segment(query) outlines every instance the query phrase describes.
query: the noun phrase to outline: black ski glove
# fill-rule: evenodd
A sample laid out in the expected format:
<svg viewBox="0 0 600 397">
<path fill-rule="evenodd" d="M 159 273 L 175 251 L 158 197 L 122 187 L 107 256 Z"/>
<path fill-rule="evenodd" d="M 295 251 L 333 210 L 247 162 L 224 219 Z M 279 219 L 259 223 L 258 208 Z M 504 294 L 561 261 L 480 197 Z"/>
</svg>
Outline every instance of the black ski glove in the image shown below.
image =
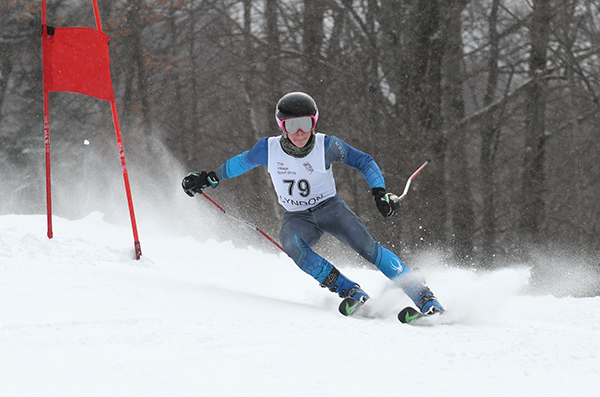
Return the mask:
<svg viewBox="0 0 600 397">
<path fill-rule="evenodd" d="M 195 193 L 202 193 L 202 189 L 206 187 L 210 186 L 215 189 L 219 182 L 219 181 L 214 171 L 207 172 L 203 171 L 199 173 L 197 172 L 191 172 L 183 179 L 182 184 L 183 189 L 188 196 L 193 197 Z"/>
<path fill-rule="evenodd" d="M 374 197 L 377 207 L 381 214 L 385 217 L 390 217 L 397 213 L 400 207 L 400 203 L 397 196 L 392 193 L 386 193 L 385 188 L 377 187 L 372 189 L 372 193 Z"/>
</svg>

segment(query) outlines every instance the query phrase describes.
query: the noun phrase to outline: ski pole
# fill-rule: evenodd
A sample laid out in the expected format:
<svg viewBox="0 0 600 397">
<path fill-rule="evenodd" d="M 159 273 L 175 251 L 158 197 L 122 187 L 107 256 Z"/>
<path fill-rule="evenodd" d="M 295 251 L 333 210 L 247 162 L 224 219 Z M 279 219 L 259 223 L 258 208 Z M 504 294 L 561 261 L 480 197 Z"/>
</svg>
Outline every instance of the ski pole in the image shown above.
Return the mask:
<svg viewBox="0 0 600 397">
<path fill-rule="evenodd" d="M 398 201 L 400 201 L 404 199 L 407 194 L 410 187 L 412 181 L 418 174 L 424 168 L 430 163 L 430 160 L 426 160 L 424 164 L 419 167 L 409 178 L 405 186 L 403 193 L 398 199 Z"/>
<path fill-rule="evenodd" d="M 214 205 L 223 213 L 231 218 L 236 220 L 242 223 L 248 227 L 258 232 L 276 246 L 282 251 L 284 251 L 281 245 L 278 243 L 266 233 L 262 230 L 256 226 L 245 220 L 227 211 L 207 195 L 203 192 L 201 192 L 201 195 Z"/>
</svg>

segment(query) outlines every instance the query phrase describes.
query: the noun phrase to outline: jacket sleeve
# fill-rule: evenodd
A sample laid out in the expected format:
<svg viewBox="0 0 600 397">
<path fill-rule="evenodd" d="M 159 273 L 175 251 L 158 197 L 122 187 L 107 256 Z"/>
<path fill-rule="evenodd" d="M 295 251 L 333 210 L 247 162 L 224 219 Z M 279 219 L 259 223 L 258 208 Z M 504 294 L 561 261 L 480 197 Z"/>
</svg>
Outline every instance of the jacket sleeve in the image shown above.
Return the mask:
<svg viewBox="0 0 600 397">
<path fill-rule="evenodd" d="M 220 166 L 215 172 L 219 180 L 226 180 L 240 175 L 260 165 L 264 165 L 267 166 L 268 162 L 268 138 L 264 137 L 257 142 L 251 149 L 233 157 Z"/>
<path fill-rule="evenodd" d="M 326 167 L 329 168 L 333 162 L 338 162 L 346 164 L 360 171 L 364 178 L 371 188 L 380 187 L 385 188 L 385 182 L 381 171 L 378 165 L 370 155 L 359 150 L 349 145 L 337 137 L 331 136 L 325 137 L 325 155 Z"/>
</svg>

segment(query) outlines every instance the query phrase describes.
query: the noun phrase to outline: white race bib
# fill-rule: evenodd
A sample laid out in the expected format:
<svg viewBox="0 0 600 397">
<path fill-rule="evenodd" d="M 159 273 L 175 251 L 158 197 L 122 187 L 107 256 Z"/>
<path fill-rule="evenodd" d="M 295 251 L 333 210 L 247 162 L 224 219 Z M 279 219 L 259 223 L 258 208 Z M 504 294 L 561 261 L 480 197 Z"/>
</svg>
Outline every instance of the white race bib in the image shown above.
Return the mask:
<svg viewBox="0 0 600 397">
<path fill-rule="evenodd" d="M 268 138 L 268 170 L 272 179 L 280 204 L 288 211 L 297 211 L 309 209 L 317 205 L 326 199 L 336 195 L 335 183 L 331 166 L 327 171 L 325 167 L 325 159 L 324 134 L 316 133 L 314 147 L 308 155 L 302 158 L 296 158 L 285 153 L 281 147 L 280 141 L 281 136 Z"/>
</svg>

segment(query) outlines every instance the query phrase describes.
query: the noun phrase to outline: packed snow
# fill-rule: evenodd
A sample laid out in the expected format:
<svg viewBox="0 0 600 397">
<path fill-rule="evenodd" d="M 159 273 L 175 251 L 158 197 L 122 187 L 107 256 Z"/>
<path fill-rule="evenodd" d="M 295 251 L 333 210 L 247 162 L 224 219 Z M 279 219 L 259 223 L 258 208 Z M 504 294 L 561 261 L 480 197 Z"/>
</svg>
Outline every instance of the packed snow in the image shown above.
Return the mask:
<svg viewBox="0 0 600 397">
<path fill-rule="evenodd" d="M 421 268 L 429 284 L 447 308 L 443 324 L 428 327 L 404 325 L 397 321 L 396 312 L 411 302 L 380 273 L 369 268 L 338 264 L 345 274 L 359 282 L 372 296 L 370 303 L 380 314 L 374 318 L 345 318 L 336 311 L 339 298 L 319 286 L 276 249 L 241 248 L 228 241 L 221 242 L 156 227 L 145 228 L 143 219 L 139 222 L 143 256 L 138 262 L 134 259 L 131 227 L 109 223 L 101 213 L 95 212 L 75 221 L 54 216 L 54 239 L 46 238 L 46 215 L 1 215 L 0 223 L 0 396 L 260 396 L 417 395 L 440 396 L 596 396 L 600 385 L 600 297 L 580 298 L 527 293 L 530 269 L 515 267 L 485 272 L 446 267 L 425 258 Z"/>
</svg>

